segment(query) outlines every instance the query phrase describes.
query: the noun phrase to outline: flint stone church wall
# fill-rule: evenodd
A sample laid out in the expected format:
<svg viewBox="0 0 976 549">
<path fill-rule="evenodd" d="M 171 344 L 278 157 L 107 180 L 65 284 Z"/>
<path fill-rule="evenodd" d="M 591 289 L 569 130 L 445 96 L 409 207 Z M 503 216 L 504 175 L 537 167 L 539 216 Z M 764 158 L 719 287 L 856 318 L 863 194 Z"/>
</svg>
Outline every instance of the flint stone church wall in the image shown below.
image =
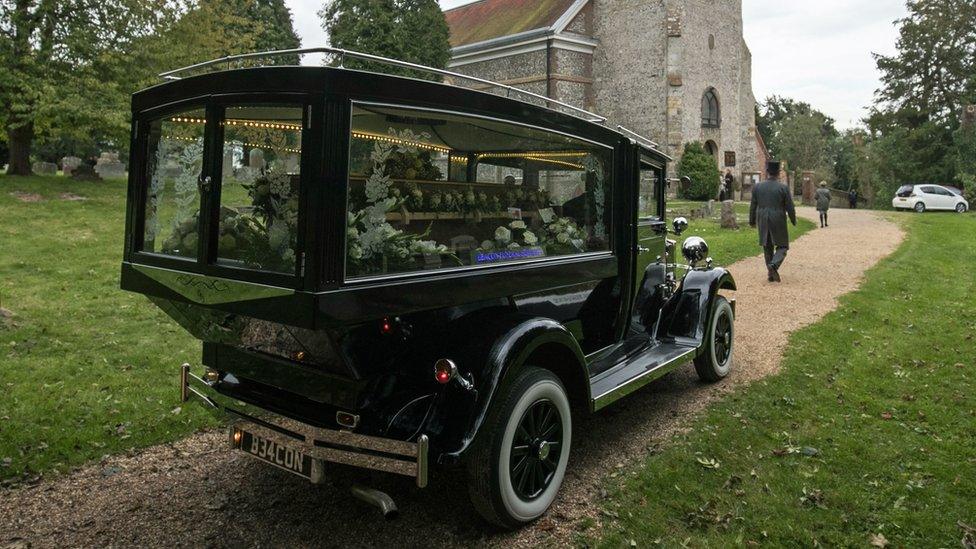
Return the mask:
<svg viewBox="0 0 976 549">
<path fill-rule="evenodd" d="M 575 51 L 555 40 L 546 49 L 454 66 L 453 70 L 526 89 L 606 116 L 612 126 L 620 124 L 659 143 L 663 151 L 676 159 L 669 167 L 672 178 L 686 142 L 713 142 L 720 171 L 731 169 L 738 183 L 744 174 L 759 172 L 751 75 L 751 54 L 742 36 L 742 0 L 591 0 L 559 36 L 587 39 L 596 43 L 591 52 Z M 714 89 L 720 103 L 721 123 L 719 128 L 702 126 L 702 99 L 707 90 Z M 726 166 L 726 151 L 734 153 L 735 166 Z"/>
</svg>

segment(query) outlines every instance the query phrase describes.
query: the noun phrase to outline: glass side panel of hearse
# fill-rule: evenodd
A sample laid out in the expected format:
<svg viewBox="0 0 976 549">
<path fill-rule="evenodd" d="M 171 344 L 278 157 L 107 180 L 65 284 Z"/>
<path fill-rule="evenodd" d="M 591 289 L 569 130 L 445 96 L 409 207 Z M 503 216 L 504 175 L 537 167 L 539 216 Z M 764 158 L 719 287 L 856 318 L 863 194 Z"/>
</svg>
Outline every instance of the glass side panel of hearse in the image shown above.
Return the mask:
<svg viewBox="0 0 976 549">
<path fill-rule="evenodd" d="M 305 103 L 223 102 L 200 105 L 148 116 L 141 125 L 141 150 L 144 155 L 140 174 L 142 191 L 136 251 L 140 261 L 190 271 L 269 282 L 295 280 L 300 249 L 299 198 L 302 187 L 302 146 L 305 139 Z"/>
<path fill-rule="evenodd" d="M 352 109 L 347 212 L 346 276 L 348 280 L 548 260 L 567 256 L 609 252 L 611 248 L 611 149 L 578 138 L 514 123 L 454 113 L 355 102 Z"/>
</svg>

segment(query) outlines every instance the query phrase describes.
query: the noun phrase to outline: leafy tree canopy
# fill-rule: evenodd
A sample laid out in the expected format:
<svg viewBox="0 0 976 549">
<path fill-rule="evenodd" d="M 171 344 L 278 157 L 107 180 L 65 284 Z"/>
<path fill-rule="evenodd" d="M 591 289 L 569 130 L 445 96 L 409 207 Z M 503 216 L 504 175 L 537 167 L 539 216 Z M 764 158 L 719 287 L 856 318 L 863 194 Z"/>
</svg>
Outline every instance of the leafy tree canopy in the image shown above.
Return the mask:
<svg viewBox="0 0 976 549">
<path fill-rule="evenodd" d="M 437 0 L 331 0 L 319 12 L 325 30 L 333 47 L 378 55 L 438 68 L 444 68 L 450 58 L 449 29 Z M 380 69 L 372 64 L 356 60 L 346 60 L 344 66 L 426 78 L 434 78 L 426 73 L 384 66 Z"/>
<path fill-rule="evenodd" d="M 683 198 L 694 200 L 705 200 L 717 198 L 719 188 L 720 172 L 715 158 L 708 154 L 700 142 L 690 142 L 685 145 L 683 153 L 678 165 L 677 172 L 679 177 L 688 177 L 692 183 L 682 191 Z"/>
<path fill-rule="evenodd" d="M 961 180 L 959 169 L 960 154 L 965 154 L 965 135 L 958 133 L 963 105 L 976 104 L 976 5 L 970 0 L 911 0 L 907 4 L 909 14 L 896 22 L 899 26 L 897 53 L 891 56 L 876 55 L 877 64 L 882 74 L 882 87 L 876 92 L 876 103 L 866 122 L 871 132 L 872 148 L 886 160 L 878 166 L 881 178 L 892 182 L 887 186 L 923 182 L 948 183 Z"/>
</svg>

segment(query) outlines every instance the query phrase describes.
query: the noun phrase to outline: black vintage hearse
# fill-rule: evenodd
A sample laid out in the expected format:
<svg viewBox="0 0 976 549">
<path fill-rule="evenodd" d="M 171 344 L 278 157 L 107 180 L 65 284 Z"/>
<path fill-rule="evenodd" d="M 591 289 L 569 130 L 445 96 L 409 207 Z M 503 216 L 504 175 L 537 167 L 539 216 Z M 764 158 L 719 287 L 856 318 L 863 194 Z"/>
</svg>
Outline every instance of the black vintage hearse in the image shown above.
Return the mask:
<svg viewBox="0 0 976 549">
<path fill-rule="evenodd" d="M 595 412 L 691 359 L 703 380 L 716 381 L 728 375 L 732 360 L 734 307 L 718 291 L 736 287 L 728 271 L 711 265 L 704 240 L 692 236 L 681 248 L 690 265 L 677 271 L 665 221 L 665 157 L 653 144 L 624 129 L 607 127 L 596 115 L 496 84 L 509 97 L 459 86 L 343 68 L 269 66 L 207 72 L 216 62 L 169 75 L 171 81 L 135 94 L 122 288 L 144 294 L 203 343 L 202 373 L 181 366 L 181 399 L 195 398 L 234 420 L 229 436 L 232 447 L 317 483 L 335 462 L 409 476 L 424 488 L 431 468 L 464 467 L 473 504 L 489 521 L 511 528 L 540 517 L 554 500 L 567 466 L 574 426 L 583 414 Z M 387 495 L 359 488 L 357 495 L 389 510 Z M 402 62 L 331 50 L 340 55 L 406 67 Z M 678 218 L 674 228 L 679 235 L 687 222 Z"/>
</svg>

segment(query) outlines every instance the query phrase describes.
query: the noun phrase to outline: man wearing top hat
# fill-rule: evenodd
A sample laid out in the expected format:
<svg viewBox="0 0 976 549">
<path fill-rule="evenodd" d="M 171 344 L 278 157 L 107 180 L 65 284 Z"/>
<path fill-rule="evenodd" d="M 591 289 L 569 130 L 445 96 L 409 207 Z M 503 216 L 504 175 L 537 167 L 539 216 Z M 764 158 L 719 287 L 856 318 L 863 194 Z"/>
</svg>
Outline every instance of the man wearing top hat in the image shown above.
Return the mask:
<svg viewBox="0 0 976 549">
<path fill-rule="evenodd" d="M 780 161 L 768 161 L 767 166 L 768 180 L 760 183 L 753 189 L 749 215 L 749 223 L 751 227 L 758 227 L 760 245 L 763 246 L 769 282 L 780 282 L 779 270 L 785 260 L 789 246 L 789 235 L 786 223 L 787 215 L 792 224 L 796 227 L 796 216 L 793 201 L 788 187 L 779 181 Z"/>
</svg>

